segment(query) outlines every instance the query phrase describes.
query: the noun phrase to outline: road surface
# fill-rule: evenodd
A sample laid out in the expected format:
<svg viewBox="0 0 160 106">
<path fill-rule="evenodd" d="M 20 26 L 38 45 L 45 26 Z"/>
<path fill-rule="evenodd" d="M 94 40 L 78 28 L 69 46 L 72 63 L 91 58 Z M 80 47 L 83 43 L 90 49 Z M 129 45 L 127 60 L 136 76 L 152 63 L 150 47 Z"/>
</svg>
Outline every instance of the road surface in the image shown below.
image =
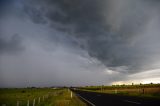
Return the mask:
<svg viewBox="0 0 160 106">
<path fill-rule="evenodd" d="M 82 99 L 84 101 L 90 106 L 160 106 L 160 99 L 158 99 L 144 98 L 138 97 L 125 96 L 113 94 L 108 94 L 100 93 L 90 92 L 75 90 L 74 91 L 78 97 Z"/>
</svg>

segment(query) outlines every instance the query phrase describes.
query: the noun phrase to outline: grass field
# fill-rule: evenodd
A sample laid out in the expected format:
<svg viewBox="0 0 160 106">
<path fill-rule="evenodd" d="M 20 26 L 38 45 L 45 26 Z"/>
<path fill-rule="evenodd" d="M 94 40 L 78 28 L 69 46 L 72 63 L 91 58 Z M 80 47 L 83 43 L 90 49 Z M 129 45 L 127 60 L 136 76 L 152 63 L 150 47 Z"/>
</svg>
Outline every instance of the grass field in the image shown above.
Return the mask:
<svg viewBox="0 0 160 106">
<path fill-rule="evenodd" d="M 26 88 L 24 89 L 0 89 L 0 106 L 33 106 L 34 103 L 35 105 L 36 106 L 86 106 L 86 104 L 84 103 L 78 98 L 73 94 L 71 99 L 71 91 L 67 89 L 60 89 L 42 88 Z"/>
<path fill-rule="evenodd" d="M 160 100 L 160 84 L 141 84 L 139 85 L 121 85 L 105 86 L 94 86 L 80 87 L 79 90 L 83 90 L 87 91 L 98 92 L 106 93 L 115 94 L 124 95 L 135 96 L 146 97 L 159 98 Z"/>
</svg>

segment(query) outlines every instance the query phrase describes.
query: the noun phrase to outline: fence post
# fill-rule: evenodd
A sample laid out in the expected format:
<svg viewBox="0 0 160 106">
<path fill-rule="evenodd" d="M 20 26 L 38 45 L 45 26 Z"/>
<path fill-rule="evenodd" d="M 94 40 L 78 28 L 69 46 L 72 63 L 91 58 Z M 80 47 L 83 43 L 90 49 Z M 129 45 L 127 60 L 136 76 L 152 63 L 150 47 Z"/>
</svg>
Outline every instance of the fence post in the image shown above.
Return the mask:
<svg viewBox="0 0 160 106">
<path fill-rule="evenodd" d="M 29 99 L 27 102 L 27 106 L 29 106 Z"/>
<path fill-rule="evenodd" d="M 145 93 L 144 87 L 142 90 L 143 94 Z"/>
<path fill-rule="evenodd" d="M 33 101 L 33 106 L 35 106 L 35 98 Z"/>
<path fill-rule="evenodd" d="M 19 101 L 17 101 L 17 106 L 19 106 Z"/>
<path fill-rule="evenodd" d="M 101 93 L 103 89 L 101 85 Z"/>
<path fill-rule="evenodd" d="M 73 95 L 72 94 L 72 90 L 71 93 L 71 99 Z"/>
<path fill-rule="evenodd" d="M 40 96 L 38 102 L 39 104 L 40 102 Z"/>
<path fill-rule="evenodd" d="M 43 102 L 44 100 L 44 95 L 43 97 Z"/>
</svg>

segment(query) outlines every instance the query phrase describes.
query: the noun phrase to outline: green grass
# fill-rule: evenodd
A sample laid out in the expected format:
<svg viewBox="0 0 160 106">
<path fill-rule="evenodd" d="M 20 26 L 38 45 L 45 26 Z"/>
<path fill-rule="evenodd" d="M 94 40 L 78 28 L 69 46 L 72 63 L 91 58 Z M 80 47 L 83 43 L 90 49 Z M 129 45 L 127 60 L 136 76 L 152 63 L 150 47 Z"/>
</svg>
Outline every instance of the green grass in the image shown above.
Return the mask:
<svg viewBox="0 0 160 106">
<path fill-rule="evenodd" d="M 27 88 L 23 89 L 0 89 L 0 106 L 2 106 L 2 104 L 6 104 L 6 106 L 16 106 L 18 100 L 19 104 L 19 106 L 27 106 L 27 101 L 29 100 L 31 106 L 33 105 L 33 101 L 35 98 L 35 106 L 87 106 L 82 101 L 73 94 L 73 96 L 71 99 L 70 95 L 70 91 L 67 89 L 60 89 L 42 88 Z M 39 99 L 40 97 L 40 103 L 38 103 Z"/>
<path fill-rule="evenodd" d="M 86 106 L 86 104 L 79 99 L 73 92 L 73 95 L 71 99 L 71 91 L 69 91 L 66 89 L 63 90 L 59 92 L 58 93 L 59 96 L 53 97 L 52 100 L 52 104 L 50 105 L 57 106 Z"/>
</svg>

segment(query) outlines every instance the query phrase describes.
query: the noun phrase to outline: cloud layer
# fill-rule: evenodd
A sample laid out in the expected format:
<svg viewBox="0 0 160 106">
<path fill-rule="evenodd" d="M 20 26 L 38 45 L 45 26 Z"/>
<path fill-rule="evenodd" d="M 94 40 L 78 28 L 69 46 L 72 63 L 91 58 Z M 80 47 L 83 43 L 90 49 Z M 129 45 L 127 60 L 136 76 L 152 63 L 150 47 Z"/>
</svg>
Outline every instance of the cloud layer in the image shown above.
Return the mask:
<svg viewBox="0 0 160 106">
<path fill-rule="evenodd" d="M 13 86 L 17 85 L 22 86 L 29 84 L 28 86 L 36 85 L 39 86 L 57 85 L 66 85 L 109 84 L 113 82 L 127 80 L 131 80 L 134 78 L 127 76 L 138 75 L 147 71 L 158 70 L 160 63 L 160 49 L 159 37 L 160 31 L 159 32 L 160 24 L 160 16 L 159 12 L 160 8 L 160 2 L 157 0 L 93 0 L 13 0 L 12 2 L 9 0 L 6 1 L 2 0 L 0 3 L 1 8 L 0 13 L 1 14 L 0 21 L 0 59 L 1 86 Z M 19 82 L 16 82 L 16 77 L 20 75 Z M 42 75 L 44 75 L 44 79 L 40 79 Z M 21 77 L 26 75 L 27 73 L 28 77 Z M 158 71 L 153 71 L 153 73 L 157 73 Z M 82 79 L 83 75 L 86 77 Z M 13 85 L 10 83 L 14 81 Z"/>
<path fill-rule="evenodd" d="M 142 1 L 123 0 L 117 1 L 119 0 L 91 0 L 93 1 L 87 0 L 84 1 L 80 0 L 44 0 L 38 1 L 34 0 L 36 1 L 32 1 L 25 5 L 25 11 L 35 23 L 43 24 L 48 23 L 51 27 L 55 28 L 60 31 L 68 33 L 68 35 L 74 37 L 80 48 L 82 48 L 87 51 L 90 56 L 96 58 L 108 67 L 114 68 L 123 66 L 127 67 L 129 73 L 135 72 L 146 69 L 151 67 L 143 67 L 145 61 L 149 61 L 148 58 L 155 55 L 155 54 L 150 53 L 154 47 L 154 43 L 159 42 L 155 39 L 159 39 L 158 34 L 152 34 L 152 39 L 150 39 L 150 35 L 145 35 L 155 30 L 153 29 L 147 29 L 151 24 L 152 21 L 155 21 L 154 26 L 158 28 L 159 19 L 158 18 L 159 16 L 158 11 L 160 3 L 156 0 L 152 1 L 148 1 L 140 0 Z M 148 39 L 153 40 L 147 47 Z"/>
</svg>

